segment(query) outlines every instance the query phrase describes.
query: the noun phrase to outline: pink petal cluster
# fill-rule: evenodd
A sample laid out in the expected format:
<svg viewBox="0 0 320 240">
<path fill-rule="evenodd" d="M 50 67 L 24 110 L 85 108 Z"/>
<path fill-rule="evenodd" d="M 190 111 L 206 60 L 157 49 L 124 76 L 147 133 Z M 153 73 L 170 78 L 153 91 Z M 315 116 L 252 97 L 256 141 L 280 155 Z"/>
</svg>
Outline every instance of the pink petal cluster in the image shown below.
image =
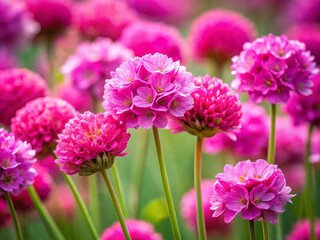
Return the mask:
<svg viewBox="0 0 320 240">
<path fill-rule="evenodd" d="M 16 137 L 29 142 L 39 155 L 50 155 L 55 146 L 58 135 L 63 130 L 64 126 L 70 119 L 76 115 L 76 111 L 71 104 L 61 99 L 48 97 L 43 98 L 38 98 L 27 103 L 24 107 L 17 111 L 16 116 L 12 120 L 11 128 Z"/>
<path fill-rule="evenodd" d="M 106 81 L 103 106 L 106 111 L 125 123 L 127 127 L 136 128 L 140 126 L 143 128 L 148 129 L 154 126 L 160 128 L 167 126 L 167 116 L 183 117 L 185 112 L 193 107 L 193 98 L 191 94 L 195 89 L 192 75 L 186 71 L 185 67 L 181 66 L 179 61 L 174 62 L 171 58 L 159 53 L 152 54 L 154 55 L 149 54 L 142 57 L 136 57 L 121 64 L 115 71 L 111 73 L 111 79 Z"/>
<path fill-rule="evenodd" d="M 201 184 L 202 199 L 202 203 L 205 223 L 207 235 L 227 235 L 230 230 L 230 225 L 225 223 L 222 217 L 216 218 L 212 218 L 212 213 L 210 210 L 210 199 L 213 193 L 213 188 L 211 180 L 203 180 Z M 196 231 L 197 229 L 196 201 L 196 193 L 194 188 L 189 191 L 185 193 L 182 197 L 180 204 L 181 214 L 184 220 L 190 228 Z"/>
<path fill-rule="evenodd" d="M 216 154 L 221 151 L 227 151 L 232 153 L 235 157 L 240 158 L 260 158 L 265 156 L 265 147 L 268 143 L 268 137 L 269 133 L 268 128 L 268 116 L 264 108 L 255 104 L 248 102 L 242 103 L 242 108 L 243 114 L 240 123 L 241 127 L 238 131 L 234 133 L 236 137 L 236 142 L 223 134 L 219 134 L 211 138 L 206 138 L 204 141 L 204 151 L 209 154 Z"/>
<path fill-rule="evenodd" d="M 304 96 L 296 95 L 292 94 L 288 102 L 286 107 L 286 111 L 291 115 L 295 124 L 299 125 L 303 123 L 307 123 L 312 124 L 319 128 L 320 128 L 320 73 L 312 78 L 313 84 L 312 90 L 312 94 L 308 96 Z"/>
<path fill-rule="evenodd" d="M 48 90 L 45 81 L 37 74 L 29 70 L 25 69 L 9 69 L 0 71 L 0 84 L 1 88 L 0 101 L 0 123 L 9 126 L 11 121 L 11 118 L 15 116 L 16 111 L 24 106 L 28 102 L 39 97 L 43 97 L 48 94 Z"/>
<path fill-rule="evenodd" d="M 121 35 L 120 42 L 129 48 L 132 49 L 135 55 L 140 57 L 144 55 L 149 53 L 153 54 L 157 52 L 164 54 L 171 58 L 175 61 L 180 60 L 181 62 L 184 58 L 184 43 L 180 33 L 177 29 L 171 26 L 161 23 L 145 21 L 137 21 L 126 28 L 125 28 Z"/>
<path fill-rule="evenodd" d="M 252 162 L 249 160 L 237 163 L 235 166 L 227 165 L 224 168 L 224 172 L 216 175 L 216 181 L 214 184 L 214 192 L 211 199 L 211 208 L 214 212 L 212 216 L 217 217 L 224 213 L 224 219 L 227 224 L 232 221 L 238 213 L 241 213 L 241 217 L 246 220 L 261 220 L 261 218 L 265 218 L 270 223 L 275 224 L 278 219 L 278 215 L 284 212 L 284 208 L 287 202 L 291 202 L 290 197 L 291 199 L 294 195 L 290 194 L 291 188 L 286 185 L 285 177 L 281 170 L 275 165 L 269 163 L 262 159 Z"/>
<path fill-rule="evenodd" d="M 256 34 L 255 28 L 252 22 L 236 12 L 217 9 L 219 10 L 211 10 L 204 13 L 195 19 L 191 26 L 190 41 L 191 48 L 194 56 L 199 59 L 208 58 L 213 60 L 222 65 L 225 61 L 229 61 L 234 55 L 239 54 L 244 43 L 253 39 Z"/>
<path fill-rule="evenodd" d="M 252 42 L 244 44 L 243 50 L 239 55 L 232 58 L 233 65 L 231 66 L 232 74 L 236 76 L 231 85 L 241 92 L 248 92 L 250 99 L 256 102 L 261 102 L 265 99 L 274 104 L 288 101 L 290 91 L 304 95 L 311 95 L 312 82 L 310 78 L 319 71 L 310 53 L 306 51 L 305 44 L 295 40 L 290 40 L 285 36 L 275 36 L 270 34 L 259 38 Z"/>
<path fill-rule="evenodd" d="M 291 231 L 286 237 L 285 239 L 288 240 L 307 240 L 311 239 L 310 236 L 310 221 L 306 219 L 302 220 L 301 220 L 295 223 Z M 315 227 L 316 239 L 320 239 L 320 222 L 318 219 L 315 224 L 316 224 Z"/>
<path fill-rule="evenodd" d="M 127 131 L 127 128 L 119 121 L 114 119 L 111 115 L 107 116 L 106 114 L 94 114 L 90 112 L 86 112 L 82 114 L 79 114 L 68 122 L 61 134 L 59 134 L 58 144 L 55 153 L 58 158 L 56 163 L 60 164 L 60 170 L 70 175 L 80 172 L 80 175 L 89 175 L 97 171 L 111 167 L 115 157 L 127 155 L 124 151 L 127 145 L 130 135 Z M 91 171 L 87 174 L 86 171 Z"/>
<path fill-rule="evenodd" d="M 194 101 L 193 108 L 185 112 L 184 116 L 175 118 L 169 122 L 169 128 L 171 128 L 174 133 L 181 131 L 183 129 L 191 134 L 199 136 L 208 137 L 214 136 L 217 133 L 222 132 L 230 136 L 231 138 L 235 138 L 234 133 L 232 133 L 240 127 L 240 121 L 242 114 L 241 104 L 236 93 L 226 84 L 220 79 L 207 75 L 203 77 L 197 77 L 193 79 L 196 89 L 192 94 L 193 99 Z"/>
<path fill-rule="evenodd" d="M 132 240 L 162 240 L 162 238 L 160 234 L 154 231 L 154 230 L 153 226 L 149 223 L 142 220 L 129 219 L 125 221 Z M 118 222 L 117 222 L 105 230 L 102 234 L 100 238 L 102 240 L 115 240 L 113 239 L 121 240 L 125 240 L 125 236 L 123 234 L 120 223 Z"/>
<path fill-rule="evenodd" d="M 74 23 L 79 32 L 87 39 L 93 39 L 99 37 L 107 37 L 115 40 L 119 38 L 123 29 L 136 19 L 136 12 L 132 9 L 128 7 L 124 1 L 104 0 L 93 0 L 85 2 L 79 4 L 75 11 L 75 19 Z"/>
<path fill-rule="evenodd" d="M 32 167 L 36 160 L 35 157 L 35 152 L 28 143 L 16 139 L 14 135 L 1 128 L 0 129 L 0 196 L 4 192 L 8 192 L 13 194 L 17 194 L 21 191 L 28 186 L 33 184 L 36 174 L 36 170 Z"/>
<path fill-rule="evenodd" d="M 85 42 L 80 44 L 77 48 L 75 54 L 70 56 L 62 67 L 62 72 L 67 75 L 73 86 L 80 90 L 87 90 L 95 95 L 99 100 L 103 94 L 103 87 L 106 79 L 110 77 L 110 72 L 115 70 L 123 61 L 127 60 L 133 56 L 132 51 L 128 49 L 121 44 L 113 42 L 109 39 L 103 38 L 99 38 L 92 42 Z"/>
</svg>

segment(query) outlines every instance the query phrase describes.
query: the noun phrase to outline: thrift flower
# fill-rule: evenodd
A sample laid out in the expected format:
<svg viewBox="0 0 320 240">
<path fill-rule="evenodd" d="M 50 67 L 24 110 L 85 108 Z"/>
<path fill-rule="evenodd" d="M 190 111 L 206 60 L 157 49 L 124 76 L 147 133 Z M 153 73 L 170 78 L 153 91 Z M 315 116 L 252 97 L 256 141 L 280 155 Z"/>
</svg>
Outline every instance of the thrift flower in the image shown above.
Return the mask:
<svg viewBox="0 0 320 240">
<path fill-rule="evenodd" d="M 310 224 L 309 220 L 305 219 L 306 220 L 301 220 L 295 223 L 291 231 L 286 237 L 285 239 L 288 240 L 309 240 L 310 238 Z M 316 229 L 315 230 L 316 239 L 320 239 L 320 221 L 318 220 L 317 219 L 315 226 Z"/>
</svg>

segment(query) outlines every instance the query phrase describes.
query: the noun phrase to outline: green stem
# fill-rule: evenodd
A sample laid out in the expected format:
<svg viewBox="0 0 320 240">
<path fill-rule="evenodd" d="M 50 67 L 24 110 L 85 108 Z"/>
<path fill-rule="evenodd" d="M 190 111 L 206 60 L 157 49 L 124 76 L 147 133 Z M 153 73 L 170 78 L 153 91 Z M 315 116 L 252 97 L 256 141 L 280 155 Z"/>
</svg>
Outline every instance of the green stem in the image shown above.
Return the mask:
<svg viewBox="0 0 320 240">
<path fill-rule="evenodd" d="M 278 218 L 278 223 L 276 225 L 277 234 L 277 238 L 278 240 L 282 240 L 283 239 L 282 236 L 282 228 L 281 224 L 282 226 L 281 221 L 281 215 L 279 215 Z"/>
<path fill-rule="evenodd" d="M 52 37 L 48 37 L 46 40 L 45 45 L 45 49 L 47 57 L 48 65 L 48 73 L 47 80 L 49 88 L 52 90 L 54 89 L 54 60 L 53 62 L 54 54 L 54 40 Z"/>
<path fill-rule="evenodd" d="M 250 239 L 252 240 L 256 240 L 255 233 L 255 231 L 254 220 L 250 220 L 249 223 L 250 235 Z"/>
<path fill-rule="evenodd" d="M 71 177 L 63 173 L 63 176 L 70 188 L 76 201 L 79 208 L 88 226 L 93 239 L 99 240 L 99 236 L 97 232 L 90 216 L 84 202 L 81 197 L 79 192 L 74 182 Z"/>
<path fill-rule="evenodd" d="M 109 192 L 115 208 L 116 213 L 117 213 L 120 224 L 124 235 L 126 240 L 131 240 L 131 238 L 128 229 L 126 225 L 125 219 L 122 212 L 119 202 L 114 189 L 111 182 L 106 170 L 104 169 L 105 170 L 101 170 L 102 175 Z"/>
<path fill-rule="evenodd" d="M 153 131 L 154 139 L 156 147 L 158 158 L 161 176 L 166 199 L 167 207 L 168 207 L 169 215 L 173 232 L 175 240 L 180 240 L 181 238 L 179 228 L 175 211 L 172 197 L 170 189 L 169 182 L 167 175 L 165 163 L 163 155 L 162 147 L 161 146 L 159 133 L 158 128 L 154 127 L 153 126 Z"/>
<path fill-rule="evenodd" d="M 17 215 L 10 195 L 8 192 L 4 192 L 5 196 L 5 198 L 9 206 L 11 215 L 14 221 L 14 224 L 17 236 L 19 240 L 23 240 L 23 237 L 21 229 Z"/>
<path fill-rule="evenodd" d="M 202 240 L 206 240 L 206 231 L 204 218 L 202 202 L 201 182 L 202 176 L 202 157 L 203 141 L 204 141 L 203 137 L 198 136 L 197 139 L 195 152 L 194 163 L 194 183 L 196 192 L 197 200 L 197 220 L 198 238 Z"/>
<path fill-rule="evenodd" d="M 39 214 L 47 228 L 54 238 L 58 240 L 63 240 L 65 239 L 55 223 L 51 217 L 46 209 L 41 202 L 41 201 L 34 187 L 33 186 L 29 186 L 27 189 L 28 192 Z"/>
<path fill-rule="evenodd" d="M 100 209 L 99 205 L 98 186 L 98 175 L 94 174 L 90 176 L 89 175 L 88 180 L 90 201 L 89 204 L 89 210 L 92 216 L 93 222 L 97 229 L 100 230 L 100 214 L 99 209 Z"/>
<path fill-rule="evenodd" d="M 268 155 L 267 159 L 270 164 L 274 164 L 275 160 L 275 142 L 276 144 L 275 137 L 276 119 L 276 104 L 271 104 L 271 127 L 269 137 L 268 151 Z"/>
<path fill-rule="evenodd" d="M 114 162 L 112 168 L 112 170 L 114 178 L 115 186 L 117 194 L 118 194 L 119 200 L 120 205 L 123 212 L 125 218 L 127 215 L 126 210 L 126 206 L 125 202 L 124 193 L 122 185 L 118 168 L 116 162 Z"/>
<path fill-rule="evenodd" d="M 266 222 L 265 218 L 262 218 L 262 222 L 263 234 L 263 239 L 265 240 L 269 240 L 268 225 L 267 220 Z"/>
</svg>

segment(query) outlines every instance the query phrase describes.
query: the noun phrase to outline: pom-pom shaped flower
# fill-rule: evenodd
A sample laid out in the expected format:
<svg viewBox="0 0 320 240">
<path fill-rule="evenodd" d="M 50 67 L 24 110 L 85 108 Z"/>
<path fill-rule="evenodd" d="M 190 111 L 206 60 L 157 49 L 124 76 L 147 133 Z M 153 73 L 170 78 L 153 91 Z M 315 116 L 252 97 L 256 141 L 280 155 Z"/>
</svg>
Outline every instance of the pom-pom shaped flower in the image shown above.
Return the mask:
<svg viewBox="0 0 320 240">
<path fill-rule="evenodd" d="M 136 14 L 134 10 L 128 7 L 124 1 L 104 0 L 92 0 L 79 4 L 75 12 L 75 26 L 84 37 L 89 39 L 93 39 L 99 37 L 108 37 L 113 40 L 117 40 L 120 36 L 123 29 L 136 19 Z"/>
<path fill-rule="evenodd" d="M 44 98 L 38 98 L 27 103 L 24 107 L 17 111 L 16 116 L 12 120 L 11 129 L 17 138 L 28 141 L 39 154 L 43 155 L 47 155 L 51 154 L 56 145 L 56 141 L 59 133 L 61 133 L 65 125 L 70 119 L 76 115 L 76 111 L 72 105 L 65 101 L 57 98 L 46 97 Z"/>
<path fill-rule="evenodd" d="M 135 128 L 140 127 L 147 129 L 153 126 L 160 128 L 167 126 L 167 116 L 182 117 L 186 111 L 193 107 L 193 99 L 191 95 L 195 88 L 191 74 L 185 71 L 185 67 L 179 65 L 179 61 L 174 62 L 172 59 L 162 54 L 156 53 L 152 55 L 150 54 L 140 57 L 136 57 L 121 64 L 115 71 L 111 73 L 111 79 L 106 81 L 103 106 L 108 113 L 112 114 L 125 123 L 127 127 L 131 127 Z"/>
<path fill-rule="evenodd" d="M 0 93 L 0 123 L 10 126 L 11 118 L 15 116 L 16 111 L 24 106 L 28 102 L 39 97 L 44 97 L 47 93 L 47 87 L 45 81 L 37 74 L 29 70 L 25 69 L 10 69 L 6 70 L 0 71 L 0 84 L 1 88 Z"/>
<path fill-rule="evenodd" d="M 100 38 L 93 42 L 86 42 L 79 45 L 74 55 L 70 56 L 62 68 L 62 72 L 67 75 L 73 86 L 81 90 L 89 90 L 96 95 L 99 100 L 103 94 L 103 87 L 106 79 L 110 77 L 110 72 L 115 70 L 123 61 L 127 60 L 133 56 L 132 51 L 118 43 L 114 43 L 109 39 Z"/>
<path fill-rule="evenodd" d="M 295 223 L 291 231 L 286 237 L 285 239 L 288 240 L 306 240 L 311 239 L 310 236 L 310 221 L 306 219 L 302 220 L 301 220 Z M 320 239 L 320 222 L 318 219 L 315 224 L 315 231 L 316 239 Z"/>
<path fill-rule="evenodd" d="M 282 172 L 276 165 L 270 164 L 264 160 L 260 159 L 255 162 L 249 160 L 237 163 L 236 166 L 226 165 L 224 168 L 224 172 L 216 175 L 216 181 L 214 185 L 214 192 L 211 199 L 211 208 L 214 212 L 212 216 L 217 217 L 224 213 L 224 219 L 227 224 L 232 221 L 239 212 L 242 218 L 248 220 L 259 220 L 264 217 L 270 223 L 275 224 L 278 219 L 278 215 L 284 212 L 284 207 L 294 195 L 290 194 L 291 188 L 287 186 L 284 174 Z"/>
<path fill-rule="evenodd" d="M 234 55 L 239 54 L 244 43 L 253 39 L 255 35 L 255 29 L 253 24 L 243 16 L 235 12 L 224 10 L 211 10 L 206 12 L 194 20 L 191 28 L 190 39 L 191 48 L 194 56 L 199 59 L 208 58 L 214 60 L 217 64 L 222 64 L 226 61 L 230 60 Z"/>
<path fill-rule="evenodd" d="M 320 4 L 320 0 L 307 0 L 309 1 L 301 0 L 290 0 L 292 1 L 288 1 L 288 3 L 282 15 L 282 21 L 288 23 L 292 23 L 311 22 L 320 22 L 320 10 L 319 6 Z"/>
<path fill-rule="evenodd" d="M 236 157 L 243 158 L 243 157 L 250 158 L 256 158 L 265 156 L 265 147 L 268 143 L 268 116 L 263 107 L 257 105 L 249 102 L 245 102 L 242 106 L 243 115 L 240 121 L 241 127 L 238 131 L 234 133 L 237 140 L 235 141 L 223 134 L 219 134 L 213 137 L 204 140 L 204 152 L 211 154 L 215 154 L 222 150 L 230 152 Z"/>
<path fill-rule="evenodd" d="M 290 91 L 304 95 L 310 95 L 312 84 L 310 77 L 318 72 L 316 65 L 313 61 L 313 58 L 305 48 L 305 44 L 294 40 L 290 40 L 285 36 L 276 36 L 269 34 L 270 35 L 259 38 L 252 42 L 244 44 L 243 50 L 239 55 L 232 58 L 233 63 L 231 67 L 232 73 L 236 77 L 231 85 L 241 92 L 248 92 L 250 99 L 256 102 L 260 102 L 266 99 L 273 104 L 288 101 Z"/>
<path fill-rule="evenodd" d="M 220 79 L 206 75 L 207 76 L 194 78 L 193 80 L 197 88 L 192 94 L 194 102 L 193 108 L 185 112 L 184 116 L 176 118 L 169 122 L 169 126 L 175 134 L 183 129 L 191 134 L 199 136 L 208 137 L 214 136 L 217 132 L 222 132 L 234 139 L 235 138 L 233 131 L 239 128 L 242 114 L 241 104 L 236 93 L 226 84 Z"/>
<path fill-rule="evenodd" d="M 211 180 L 204 180 L 201 184 L 202 200 L 202 204 L 203 208 L 206 231 L 208 235 L 217 235 L 215 234 L 223 235 L 228 233 L 230 229 L 230 225 L 229 225 L 224 222 L 222 217 L 216 218 L 212 218 L 212 211 L 210 211 L 210 199 L 213 193 L 213 186 Z M 196 192 L 194 188 L 184 194 L 180 203 L 181 214 L 183 218 L 189 227 L 195 231 L 197 230 L 197 226 L 196 203 Z"/>
<path fill-rule="evenodd" d="M 127 219 L 126 222 L 127 227 L 132 240 L 162 240 L 162 238 L 160 234 L 156 232 L 155 231 L 153 227 L 150 223 L 141 220 Z M 125 236 L 123 234 L 120 223 L 117 222 L 103 232 L 101 236 L 101 240 L 115 240 L 113 239 L 121 240 L 125 240 Z"/>
<path fill-rule="evenodd" d="M 74 117 L 66 124 L 65 128 L 59 136 L 58 143 L 55 153 L 58 158 L 56 163 L 60 164 L 60 170 L 69 175 L 77 173 L 84 176 L 93 174 L 94 173 L 111 167 L 114 161 L 114 158 L 118 156 L 123 156 L 128 153 L 124 152 L 131 134 L 127 133 L 127 128 L 120 121 L 116 120 L 110 115 L 103 114 L 101 113 L 96 115 L 90 112 L 85 112 Z"/>
<path fill-rule="evenodd" d="M 36 162 L 35 156 L 35 152 L 28 143 L 16 139 L 14 135 L 1 128 L 0 129 L 0 196 L 2 192 L 8 192 L 14 194 L 18 193 L 28 186 L 33 184 L 36 174 L 36 170 L 31 166 Z"/>
<path fill-rule="evenodd" d="M 184 43 L 180 34 L 176 28 L 161 23 L 142 21 L 136 21 L 136 22 L 127 27 L 122 33 L 120 40 L 124 45 L 133 50 L 135 55 L 140 57 L 144 55 L 149 53 L 153 54 L 157 52 L 164 54 L 176 61 L 178 60 L 183 61 L 184 48 L 183 50 Z"/>
</svg>

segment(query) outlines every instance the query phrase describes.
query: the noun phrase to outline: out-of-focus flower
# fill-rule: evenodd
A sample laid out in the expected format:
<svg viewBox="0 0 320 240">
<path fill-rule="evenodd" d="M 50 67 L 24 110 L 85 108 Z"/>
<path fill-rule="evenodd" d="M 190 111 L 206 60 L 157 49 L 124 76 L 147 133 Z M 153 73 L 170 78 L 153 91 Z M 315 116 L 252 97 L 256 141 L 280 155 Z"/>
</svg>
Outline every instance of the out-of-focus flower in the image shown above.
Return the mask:
<svg viewBox="0 0 320 240">
<path fill-rule="evenodd" d="M 248 92 L 250 99 L 256 102 L 260 102 L 266 99 L 273 104 L 287 102 L 289 98 L 289 93 L 292 92 L 304 95 L 311 95 L 312 82 L 310 78 L 319 71 L 311 55 L 305 48 L 305 44 L 295 40 L 290 40 L 285 36 L 275 36 L 271 34 L 259 38 L 252 42 L 244 44 L 243 50 L 239 55 L 232 58 L 233 63 L 231 67 L 232 73 L 236 77 L 231 85 L 241 92 Z"/>
<path fill-rule="evenodd" d="M 234 55 L 239 54 L 244 43 L 252 40 L 256 34 L 254 26 L 252 22 L 234 11 L 220 10 L 211 10 L 204 13 L 202 15 L 195 19 L 191 27 L 191 31 L 189 39 L 192 51 L 194 56 L 199 59 L 209 58 L 214 61 L 219 65 L 231 59 Z"/>
<path fill-rule="evenodd" d="M 227 235 L 230 230 L 230 226 L 224 222 L 222 217 L 216 218 L 212 218 L 212 211 L 210 211 L 210 199 L 213 193 L 213 184 L 211 180 L 203 180 L 201 184 L 202 200 L 202 204 L 203 208 L 206 231 L 208 235 Z M 196 194 L 195 189 L 192 189 L 184 194 L 180 203 L 181 214 L 183 218 L 189 227 L 195 231 L 197 230 L 197 226 L 196 203 Z"/>
<path fill-rule="evenodd" d="M 285 239 L 288 240 L 309 240 L 310 238 L 310 221 L 306 219 L 302 220 L 300 220 L 294 224 L 294 225 L 291 231 L 286 237 Z M 318 220 L 317 219 L 315 227 L 315 231 L 316 239 L 320 239 L 320 221 Z"/>
<path fill-rule="evenodd" d="M 11 221 L 11 216 L 10 211 L 5 199 L 0 198 L 0 228 L 6 227 Z"/>
<path fill-rule="evenodd" d="M 111 79 L 106 81 L 103 106 L 107 113 L 115 116 L 129 127 L 136 128 L 140 126 L 143 128 L 148 129 L 154 126 L 160 128 L 166 127 L 168 116 L 182 117 L 186 111 L 193 107 L 193 99 L 191 94 L 195 89 L 192 75 L 186 71 L 185 67 L 181 66 L 178 61 L 175 62 L 170 58 L 162 54 L 156 53 L 152 55 L 148 54 L 142 57 L 136 57 L 121 64 L 115 71 L 111 73 Z"/>
<path fill-rule="evenodd" d="M 84 37 L 88 39 L 93 39 L 99 37 L 107 37 L 115 40 L 119 38 L 123 29 L 126 27 L 136 19 L 136 12 L 132 9 L 128 7 L 124 1 L 104 0 L 91 0 L 83 3 L 79 3 L 75 11 L 75 26 Z"/>
<path fill-rule="evenodd" d="M 156 232 L 151 224 L 142 220 L 128 219 L 126 222 L 127 227 L 132 240 L 162 240 L 162 238 L 160 234 Z M 118 222 L 108 228 L 103 232 L 101 236 L 101 240 L 115 240 L 113 239 L 121 240 L 125 240 L 125 236 L 123 234 L 120 223 Z"/>
<path fill-rule="evenodd" d="M 311 151 L 310 162 L 315 165 L 319 170 L 320 168 L 320 131 L 314 131 L 312 138 L 312 144 Z"/>
<path fill-rule="evenodd" d="M 0 70 L 12 69 L 13 68 L 17 67 L 18 63 L 18 62 L 13 52 L 3 47 L 0 47 Z"/>
<path fill-rule="evenodd" d="M 76 111 L 72 105 L 65 101 L 57 98 L 46 97 L 44 98 L 38 98 L 27 103 L 24 107 L 17 111 L 16 116 L 12 120 L 11 128 L 16 137 L 29 142 L 39 155 L 46 156 L 51 154 L 56 145 L 56 141 L 59 133 L 61 133 L 66 122 L 76 115 Z"/>
<path fill-rule="evenodd" d="M 68 122 L 61 134 L 59 134 L 58 144 L 55 153 L 58 158 L 56 163 L 60 164 L 60 170 L 69 175 L 71 175 L 79 172 L 80 175 L 90 175 L 98 171 L 109 168 L 113 165 L 114 158 L 118 156 L 124 156 L 128 153 L 124 152 L 130 136 L 125 125 L 116 120 L 110 115 L 100 113 L 96 115 L 90 112 L 85 112 L 84 114 L 79 114 Z"/>
<path fill-rule="evenodd" d="M 265 218 L 270 223 L 275 224 L 278 220 L 278 215 L 284 212 L 284 208 L 287 202 L 291 202 L 290 198 L 294 196 L 291 192 L 291 188 L 287 186 L 284 174 L 282 172 L 276 165 L 270 164 L 264 160 L 260 159 L 252 163 L 250 160 L 237 163 L 236 166 L 226 165 L 224 168 L 224 172 L 216 175 L 216 181 L 214 185 L 214 191 L 211 200 L 211 208 L 214 212 L 212 216 L 217 217 L 224 213 L 224 219 L 227 224 L 232 221 L 239 212 L 242 218 L 248 220 L 261 220 L 261 218 Z"/>
<path fill-rule="evenodd" d="M 132 49 L 135 55 L 141 57 L 147 53 L 153 54 L 157 52 L 164 54 L 171 58 L 175 61 L 179 60 L 182 61 L 185 59 L 184 53 L 185 53 L 184 44 L 183 40 L 178 30 L 171 26 L 161 23 L 142 21 L 137 21 L 126 28 L 125 28 L 121 35 L 120 42 L 129 48 Z"/>
<path fill-rule="evenodd" d="M 46 84 L 44 80 L 37 74 L 29 70 L 25 69 L 10 69 L 6 70 L 0 71 L 0 87 L 1 85 L 0 94 L 0 123 L 9 126 L 12 118 L 15 114 L 17 110 L 21 108 L 28 102 L 39 97 L 44 97 L 48 92 Z"/>
</svg>

